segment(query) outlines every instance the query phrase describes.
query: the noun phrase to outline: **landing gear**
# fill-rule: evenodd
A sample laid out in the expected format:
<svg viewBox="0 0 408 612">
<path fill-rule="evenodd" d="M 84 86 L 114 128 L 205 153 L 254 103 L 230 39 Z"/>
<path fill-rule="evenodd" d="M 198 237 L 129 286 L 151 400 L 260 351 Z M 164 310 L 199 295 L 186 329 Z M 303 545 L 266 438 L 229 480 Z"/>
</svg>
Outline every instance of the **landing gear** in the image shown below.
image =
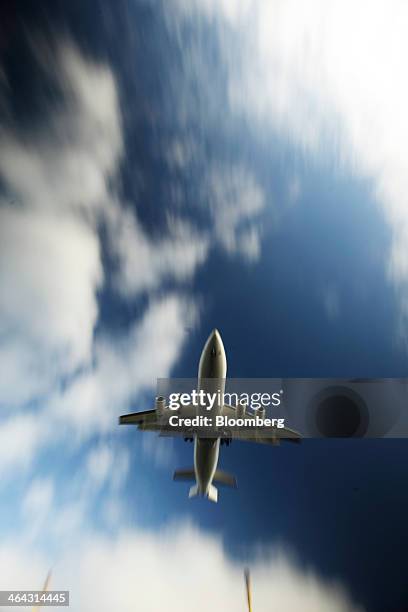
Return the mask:
<svg viewBox="0 0 408 612">
<path fill-rule="evenodd" d="M 229 446 L 231 444 L 232 440 L 231 438 L 221 438 L 221 445 L 224 445 Z"/>
</svg>

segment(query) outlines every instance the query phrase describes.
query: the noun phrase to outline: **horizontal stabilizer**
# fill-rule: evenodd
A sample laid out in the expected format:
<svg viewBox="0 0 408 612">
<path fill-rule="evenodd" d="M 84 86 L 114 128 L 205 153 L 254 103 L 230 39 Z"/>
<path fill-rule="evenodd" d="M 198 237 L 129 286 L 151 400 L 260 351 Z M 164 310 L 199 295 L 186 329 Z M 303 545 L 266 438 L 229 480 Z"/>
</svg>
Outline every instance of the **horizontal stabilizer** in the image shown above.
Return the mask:
<svg viewBox="0 0 408 612">
<path fill-rule="evenodd" d="M 235 476 L 221 470 L 216 470 L 215 475 L 214 473 L 213 481 L 217 483 L 218 484 L 234 488 L 237 488 L 237 482 Z"/>
<path fill-rule="evenodd" d="M 217 488 L 213 485 L 211 484 L 209 488 L 207 496 L 209 500 L 215 503 L 217 503 L 218 499 L 218 493 Z"/>
<path fill-rule="evenodd" d="M 195 472 L 193 468 L 190 469 L 183 469 L 177 470 L 174 472 L 173 479 L 176 481 L 196 481 Z"/>
</svg>

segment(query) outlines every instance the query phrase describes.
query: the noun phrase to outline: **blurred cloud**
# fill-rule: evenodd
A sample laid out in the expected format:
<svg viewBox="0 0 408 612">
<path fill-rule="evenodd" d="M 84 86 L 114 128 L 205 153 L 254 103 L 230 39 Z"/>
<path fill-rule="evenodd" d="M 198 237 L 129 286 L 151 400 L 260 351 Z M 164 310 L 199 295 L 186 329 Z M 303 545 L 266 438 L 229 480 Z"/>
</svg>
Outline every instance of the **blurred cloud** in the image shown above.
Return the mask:
<svg viewBox="0 0 408 612">
<path fill-rule="evenodd" d="M 172 526 L 157 533 L 133 530 L 122 530 L 117 536 L 110 538 L 96 534 L 76 541 L 53 568 L 52 589 L 70 589 L 70 608 L 75 611 L 142 610 L 153 612 L 162 610 L 164 601 L 168 611 L 190 611 L 193 603 L 195 611 L 208 610 L 209 605 L 226 612 L 245 609 L 245 591 L 242 567 L 227 557 L 218 538 L 204 534 L 196 528 Z M 270 548 L 267 555 L 257 556 L 251 563 L 254 609 L 264 611 L 271 610 L 271 601 L 278 610 L 314 612 L 362 612 L 338 582 L 326 582 L 311 570 L 304 571 L 282 550 Z M 20 588 L 23 579 L 25 588 L 40 588 L 46 571 L 44 561 L 29 572 L 28 558 L 32 561 L 36 556 L 15 546 L 11 557 L 12 563 L 4 563 L 5 570 L 0 579 L 1 588 Z M 4 542 L 0 548 L 0 559 L 7 559 L 8 546 Z"/>
<path fill-rule="evenodd" d="M 117 417 L 141 391 L 155 388 L 157 377 L 168 377 L 172 367 L 181 351 L 185 338 L 184 325 L 193 322 L 196 316 L 196 308 L 192 302 L 173 294 L 159 300 L 151 302 L 142 319 L 121 335 L 101 338 L 95 345 L 95 361 L 89 368 L 79 373 L 69 386 L 50 397 L 47 410 L 48 414 L 64 422 L 65 426 L 72 427 L 81 435 L 87 436 L 99 431 L 107 431 L 117 424 Z"/>
<path fill-rule="evenodd" d="M 158 375 L 167 375 L 180 354 L 183 338 L 178 331 L 198 317 L 194 302 L 181 293 L 174 293 L 158 302 L 151 300 L 143 317 L 132 324 L 126 341 L 120 337 L 94 337 L 99 315 L 98 292 L 107 282 L 123 298 L 130 299 L 157 291 L 167 282 L 186 283 L 206 260 L 210 246 L 217 242 L 230 254 L 238 253 L 250 260 L 257 260 L 260 252 L 260 228 L 257 217 L 264 206 L 264 195 L 252 175 L 243 167 L 214 168 L 207 181 L 213 225 L 205 231 L 197 229 L 186 220 L 171 214 L 167 216 L 167 228 L 157 237 L 150 236 L 141 226 L 134 207 L 121 201 L 115 185 L 119 164 L 124 154 L 121 113 L 116 83 L 109 66 L 86 59 L 68 39 L 62 39 L 55 54 L 39 39 L 33 38 L 31 44 L 33 51 L 62 94 L 60 103 L 49 106 L 49 120 L 43 130 L 22 136 L 14 126 L 5 126 L 0 135 L 0 174 L 6 188 L 0 210 L 0 281 L 3 289 L 0 300 L 1 337 L 0 368 L 6 374 L 0 380 L 0 404 L 6 414 L 33 401 L 51 407 L 47 414 L 67 415 L 67 421 L 83 430 L 97 422 L 105 428 L 114 408 L 104 411 L 108 403 L 119 408 Z M 117 263 L 108 280 L 101 259 L 101 240 L 99 229 L 101 222 L 106 225 L 109 251 Z M 193 145 L 187 148 L 175 140 L 170 156 L 177 165 L 188 163 Z M 102 406 L 96 420 L 96 405 Z M 148 326 L 150 319 L 159 332 Z M 137 355 L 144 357 L 136 366 Z M 38 444 L 31 443 L 32 453 Z"/>
<path fill-rule="evenodd" d="M 135 216 L 129 211 L 117 209 L 110 216 L 109 233 L 112 251 L 117 257 L 119 264 L 119 271 L 115 284 L 123 296 L 133 297 L 142 291 L 155 289 L 165 280 L 171 278 L 181 281 L 190 279 L 197 267 L 206 260 L 208 248 L 208 237 L 198 231 L 188 223 L 179 219 L 169 216 L 167 236 L 161 233 L 160 238 L 154 239 L 146 235 Z"/>
<path fill-rule="evenodd" d="M 26 543 L 22 544 L 15 541 L 6 543 L 3 539 L 3 543 L 0 546 L 0 566 L 2 569 L 0 576 L 0 588 L 3 590 L 16 590 L 21 589 L 21 584 L 27 585 L 27 589 L 40 590 L 43 586 L 46 577 L 50 567 L 45 555 L 41 554 L 38 550 L 29 549 Z"/>
<path fill-rule="evenodd" d="M 48 513 L 52 503 L 54 495 L 54 488 L 53 481 L 49 478 L 37 478 L 32 481 L 24 497 L 22 505 L 23 512 L 29 515 L 34 516 L 40 514 Z"/>
<path fill-rule="evenodd" d="M 108 481 L 111 484 L 112 488 L 117 490 L 123 483 L 126 479 L 129 467 L 129 457 L 128 452 L 124 449 L 116 450 L 106 442 L 102 442 L 97 445 L 93 446 L 89 452 L 86 461 L 86 470 L 88 478 L 84 479 L 84 487 L 90 487 L 97 490 L 104 486 Z"/>
<path fill-rule="evenodd" d="M 63 477 L 60 470 L 48 470 L 49 476 L 34 476 L 21 482 L 23 492 L 18 504 L 18 508 L 21 521 L 18 533 L 21 540 L 28 546 L 35 543 L 40 550 L 53 551 L 58 554 L 75 539 L 81 538 L 89 529 L 93 529 L 97 520 L 99 526 L 106 525 L 117 530 L 123 519 L 123 507 L 122 503 L 123 489 L 129 472 L 129 452 L 125 447 L 110 443 L 105 438 L 88 443 L 86 455 L 82 456 L 83 447 L 79 448 L 77 460 L 70 465 L 68 478 L 65 470 Z"/>
<path fill-rule="evenodd" d="M 0 472 L 3 484 L 10 478 L 15 478 L 17 469 L 26 469 L 30 468 L 34 457 L 37 452 L 45 443 L 49 441 L 51 432 L 50 425 L 46 420 L 39 419 L 37 415 L 26 411 L 25 413 L 19 413 L 3 420 L 0 423 Z"/>
<path fill-rule="evenodd" d="M 182 169 L 189 165 L 199 153 L 199 148 L 197 143 L 191 135 L 190 139 L 186 137 L 182 138 L 173 138 L 168 145 L 164 147 L 164 155 L 168 164 L 171 169 Z"/>
<path fill-rule="evenodd" d="M 51 511 L 54 499 L 54 481 L 50 478 L 44 478 L 40 477 L 32 480 L 26 492 L 22 501 L 21 511 L 26 525 L 28 525 L 28 539 L 35 538 L 43 528 L 46 521 Z"/>
<path fill-rule="evenodd" d="M 0 299 L 0 324 L 3 340 L 0 352 L 1 370 L 9 375 L 1 378 L 0 389 L 1 403 L 18 404 L 50 389 L 58 376 L 66 375 L 91 359 L 93 333 L 98 311 L 95 292 L 102 279 L 98 240 L 94 232 L 79 220 L 17 208 L 0 208 L 0 239 L 1 243 L 0 280 L 3 289 Z"/>
<path fill-rule="evenodd" d="M 252 5 L 252 0 L 173 0 L 173 5 L 187 15 L 192 15 L 196 14 L 197 10 L 201 11 L 207 18 L 212 20 L 221 17 L 225 19 L 230 23 L 236 25 L 244 18 L 247 17 Z"/>
<path fill-rule="evenodd" d="M 168 471 L 170 465 L 176 461 L 176 455 L 174 449 L 173 438 L 161 438 L 156 435 L 145 432 L 147 434 L 143 436 L 142 443 L 142 447 L 147 457 L 150 458 L 155 466 L 160 468 L 164 468 Z"/>
<path fill-rule="evenodd" d="M 239 253 L 249 260 L 255 260 L 259 258 L 260 252 L 261 228 L 259 217 L 265 206 L 265 199 L 263 191 L 254 177 L 244 166 L 226 165 L 213 168 L 204 185 L 204 189 L 208 198 L 208 203 L 214 226 L 214 231 L 216 239 L 229 254 Z"/>
<path fill-rule="evenodd" d="M 69 40 L 60 40 L 57 53 L 53 53 L 39 40 L 32 40 L 32 49 L 53 80 L 56 91 L 61 90 L 63 103 L 48 108 L 49 120 L 39 133 L 21 135 L 11 127 L 2 131 L 0 141 L 2 153 L 0 160 L 0 173 L 14 199 L 25 208 L 54 214 L 85 211 L 89 214 L 110 205 L 111 196 L 107 185 L 108 179 L 114 177 L 123 149 L 121 118 L 117 90 L 114 77 L 109 67 L 84 58 Z"/>
<path fill-rule="evenodd" d="M 198 316 L 197 304 L 185 292 L 164 290 L 165 281 L 187 282 L 206 259 L 210 246 L 216 242 L 228 253 L 254 261 L 260 256 L 261 230 L 259 215 L 265 207 L 264 193 L 252 174 L 244 166 L 215 167 L 206 178 L 212 226 L 207 232 L 199 231 L 184 220 L 170 215 L 167 228 L 156 240 L 144 231 L 133 208 L 121 201 L 115 189 L 115 178 L 124 149 L 118 91 L 110 67 L 86 59 L 66 40 L 54 58 L 42 46 L 37 47 L 38 55 L 56 79 L 63 92 L 63 103 L 49 112 L 49 131 L 23 137 L 9 127 L 0 133 L 0 174 L 14 203 L 4 200 L 0 212 L 0 284 L 6 289 L 1 295 L 0 402 L 11 415 L 0 423 L 0 470 L 16 475 L 16 468 L 29 467 L 39 449 L 61 437 L 70 443 L 112 430 L 119 413 L 133 403 L 140 391 L 154 387 L 156 377 L 169 375 L 183 348 L 185 326 L 194 324 Z M 32 481 L 22 500 L 22 514 L 32 511 L 48 518 L 49 535 L 73 548 L 69 557 L 61 561 L 51 586 L 71 589 L 73 610 L 135 609 L 162 610 L 164 597 L 167 609 L 208 609 L 209 595 L 221 610 L 236 610 L 244 604 L 243 571 L 225 556 L 219 541 L 193 529 L 172 529 L 156 535 L 129 530 L 114 538 L 82 535 L 87 519 L 92 516 L 90 492 L 109 484 L 110 495 L 103 500 L 106 519 L 117 526 L 122 510 L 117 494 L 129 468 L 127 453 L 117 453 L 100 440 L 81 465 L 85 478 L 74 482 L 65 502 L 60 501 L 54 482 L 43 478 Z M 288 610 L 357 610 L 340 587 L 326 583 L 311 572 L 303 573 L 284 554 L 253 562 L 254 606 L 258 609 L 270 609 L 271 594 L 277 607 Z M 106 222 L 110 252 L 119 263 L 112 285 L 126 299 L 148 294 L 146 309 L 121 334 L 94 333 L 99 315 L 97 292 L 107 280 L 101 259 L 100 219 Z M 0 544 L 1 588 L 40 588 L 51 563 L 25 546 Z M 224 18 L 235 28 L 249 13 L 252 3 L 197 1 L 183 4 L 190 13 L 200 6 L 210 18 Z M 173 166 L 184 167 L 194 153 L 178 145 L 170 154 Z M 242 113 L 242 101 L 231 82 L 231 104 Z M 154 446 L 158 463 L 168 460 L 161 447 Z M 27 403 L 36 401 L 41 408 L 28 410 Z M 184 567 L 193 568 L 186 581 Z M 86 497 L 80 485 L 90 485 Z M 317 134 L 312 126 L 305 136 Z M 146 440 L 145 453 L 153 453 Z M 81 536 L 71 542 L 72 534 Z"/>
<path fill-rule="evenodd" d="M 316 0 L 300 6 L 296 0 L 226 0 L 219 2 L 208 0 L 175 0 L 172 4 L 174 21 L 189 19 L 210 21 L 217 29 L 227 71 L 230 109 L 264 136 L 271 131 L 292 143 L 307 155 L 313 155 L 323 163 L 332 162 L 343 170 L 372 180 L 374 195 L 381 206 L 392 237 L 390 252 L 383 255 L 390 278 L 399 291 L 402 316 L 406 320 L 408 316 L 408 161 L 408 142 L 406 136 L 408 129 L 408 88 L 405 65 L 408 48 L 408 6 L 400 0 L 390 3 L 385 0 L 355 2 L 340 0 Z M 200 65 L 196 62 L 192 68 L 199 75 Z M 189 61 L 195 62 L 193 51 Z"/>
<path fill-rule="evenodd" d="M 21 135 L 13 125 L 5 126 L 0 135 L 0 174 L 6 190 L 0 206 L 0 335 L 0 405 L 6 417 L 0 422 L 0 439 L 4 441 L 0 455 L 0 471 L 28 466 L 38 451 L 76 429 L 81 436 L 108 429 L 117 424 L 116 417 L 143 388 L 153 388 L 157 375 L 168 376 L 182 349 L 186 321 L 191 323 L 198 314 L 193 300 L 181 294 L 164 292 L 160 299 L 151 299 L 141 318 L 135 319 L 123 335 L 94 335 L 99 316 L 98 292 L 107 278 L 102 265 L 100 223 L 106 224 L 111 254 L 117 258 L 118 266 L 109 280 L 123 297 L 134 297 L 157 290 L 165 280 L 187 281 L 206 257 L 208 240 L 179 218 L 169 217 L 167 230 L 156 242 L 141 228 L 135 211 L 118 198 L 115 181 L 123 151 L 122 124 L 117 87 L 110 67 L 85 58 L 68 39 L 61 40 L 55 54 L 39 39 L 33 38 L 30 43 L 37 58 L 63 95 L 59 104 L 51 103 L 47 124 L 41 130 Z"/>
<path fill-rule="evenodd" d="M 87 458 L 87 469 L 90 479 L 98 486 L 102 485 L 108 476 L 113 464 L 113 451 L 106 445 L 100 445 L 100 446 L 92 449 Z"/>
<path fill-rule="evenodd" d="M 0 311 L 2 338 L 1 369 L 10 373 L 10 377 L 2 379 L 0 403 L 19 404 L 47 392 L 59 377 L 68 375 L 92 359 L 93 330 L 98 316 L 96 292 L 103 280 L 99 240 L 95 223 L 88 215 L 109 205 L 108 180 L 114 173 L 122 151 L 119 110 L 114 80 L 110 71 L 83 58 L 66 40 L 61 44 L 57 57 L 48 57 L 41 46 L 38 53 L 65 93 L 64 104 L 50 110 L 49 132 L 45 128 L 41 135 L 23 138 L 11 128 L 3 130 L 0 139 L 0 174 L 15 204 L 3 201 L 1 210 L 0 282 L 5 289 L 2 293 Z"/>
</svg>

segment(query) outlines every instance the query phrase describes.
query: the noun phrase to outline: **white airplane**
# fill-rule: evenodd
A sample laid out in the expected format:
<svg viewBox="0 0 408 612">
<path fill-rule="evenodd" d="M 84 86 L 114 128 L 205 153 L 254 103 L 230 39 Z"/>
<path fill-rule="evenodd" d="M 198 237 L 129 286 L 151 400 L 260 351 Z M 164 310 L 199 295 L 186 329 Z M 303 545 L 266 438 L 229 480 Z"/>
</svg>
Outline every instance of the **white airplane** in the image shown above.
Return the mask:
<svg viewBox="0 0 408 612">
<path fill-rule="evenodd" d="M 192 430 L 191 437 L 183 438 L 187 441 L 194 440 L 194 467 L 189 469 L 177 470 L 174 475 L 174 480 L 185 480 L 195 481 L 189 492 L 189 498 L 199 496 L 205 497 L 214 502 L 218 501 L 218 492 L 213 482 L 227 486 L 236 487 L 236 481 L 235 477 L 217 468 L 219 456 L 220 443 L 228 444 L 234 439 L 277 445 L 281 439 L 299 443 L 301 437 L 299 433 L 288 428 L 267 427 L 263 426 L 251 426 L 252 433 L 248 436 L 248 430 L 236 428 L 229 430 L 227 435 L 216 437 L 202 437 Z M 212 393 L 220 392 L 220 398 L 224 394 L 227 369 L 226 353 L 219 331 L 215 328 L 208 338 L 201 355 L 198 372 L 198 388 L 206 393 Z M 175 427 L 165 426 L 163 418 L 164 414 L 175 414 L 165 404 L 165 399 L 160 396 L 156 398 L 155 409 L 120 416 L 118 424 L 136 424 L 141 431 L 156 431 L 164 435 L 181 435 Z M 241 404 L 234 406 L 219 403 L 215 403 L 212 409 L 212 416 L 220 415 L 236 418 L 255 419 L 257 415 L 263 418 L 265 414 L 265 409 L 258 409 L 255 413 L 249 411 L 247 407 Z M 181 406 L 177 411 L 177 416 L 190 417 L 197 415 L 197 408 L 193 406 Z"/>
</svg>

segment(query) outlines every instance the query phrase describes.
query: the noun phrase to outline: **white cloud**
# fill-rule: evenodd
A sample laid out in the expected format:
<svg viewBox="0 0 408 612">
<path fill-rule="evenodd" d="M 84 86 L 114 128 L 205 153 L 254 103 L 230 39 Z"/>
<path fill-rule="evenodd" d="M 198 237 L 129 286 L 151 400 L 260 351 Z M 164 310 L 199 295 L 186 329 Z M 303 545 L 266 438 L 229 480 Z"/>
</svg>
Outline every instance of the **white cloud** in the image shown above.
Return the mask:
<svg viewBox="0 0 408 612">
<path fill-rule="evenodd" d="M 405 2 L 380 0 L 355 2 L 340 0 L 315 0 L 302 4 L 294 0 L 256 0 L 243 4 L 238 0 L 217 3 L 209 0 L 198 0 L 192 3 L 179 0 L 176 5 L 185 17 L 217 20 L 220 44 L 228 67 L 228 82 L 231 110 L 251 122 L 261 136 L 270 137 L 270 127 L 308 154 L 316 154 L 320 160 L 331 160 L 347 170 L 372 179 L 375 193 L 391 230 L 392 246 L 387 260 L 390 277 L 401 292 L 401 307 L 408 317 L 408 272 L 408 141 L 406 137 L 408 130 L 408 90 L 405 61 L 408 51 L 406 31 L 408 20 L 408 8 Z M 246 19 L 237 18 L 244 10 Z"/>
<path fill-rule="evenodd" d="M 173 278 L 181 282 L 186 281 L 206 258 L 208 240 L 180 219 L 169 217 L 167 233 L 162 233 L 159 239 L 151 239 L 142 229 L 134 212 L 120 202 L 112 185 L 123 152 L 121 118 L 115 80 L 109 67 L 86 60 L 67 40 L 61 44 L 56 58 L 50 56 L 48 49 L 37 42 L 33 44 L 38 56 L 63 91 L 63 102 L 50 111 L 49 128 L 22 140 L 13 130 L 3 130 L 0 136 L 0 173 L 16 205 L 4 205 L 0 210 L 0 281 L 3 289 L 0 300 L 2 370 L 10 374 L 0 388 L 0 402 L 20 404 L 47 391 L 57 379 L 91 363 L 94 329 L 98 316 L 97 290 L 104 278 L 100 256 L 100 240 L 96 227 L 96 215 L 102 215 L 107 224 L 112 252 L 118 256 L 119 264 L 116 285 L 127 295 L 157 289 L 164 279 Z M 89 384 L 88 394 L 96 393 Z"/>
<path fill-rule="evenodd" d="M 156 240 L 149 237 L 140 226 L 135 212 L 118 200 L 114 181 L 123 151 L 122 125 L 117 88 L 113 74 L 108 66 L 85 59 L 68 40 L 62 41 L 55 56 L 38 40 L 32 40 L 33 51 L 62 93 L 60 104 L 50 108 L 46 128 L 23 137 L 11 128 L 4 128 L 0 135 L 0 173 L 13 204 L 3 202 L 0 211 L 0 282 L 2 289 L 0 300 L 0 403 L 3 413 L 11 415 L 0 425 L 0 439 L 4 440 L 0 453 L 0 470 L 27 466 L 41 448 L 52 441 L 65 436 L 73 427 L 80 434 L 111 427 L 119 413 L 141 389 L 154 386 L 157 375 L 167 376 L 180 353 L 184 338 L 184 326 L 197 315 L 193 302 L 175 294 L 150 302 L 142 320 L 134 322 L 124 335 L 94 339 L 94 331 L 99 315 L 97 292 L 106 278 L 102 267 L 100 237 L 97 230 L 99 219 L 107 224 L 111 252 L 117 256 L 119 265 L 116 276 L 108 280 L 127 297 L 159 289 L 164 280 L 172 278 L 180 282 L 187 281 L 207 256 L 208 240 L 179 218 L 169 217 L 167 230 Z M 27 413 L 28 402 L 34 402 L 35 412 Z"/>
<path fill-rule="evenodd" d="M 119 525 L 123 525 L 125 514 L 123 498 L 118 496 L 114 497 L 112 496 L 107 499 L 104 499 L 102 511 L 102 517 L 107 527 L 116 530 Z"/>
<path fill-rule="evenodd" d="M 174 450 L 173 439 L 169 437 L 167 438 L 160 438 L 157 434 L 153 433 L 144 432 L 142 440 L 142 448 L 147 457 L 152 461 L 155 466 L 162 468 L 164 468 L 169 472 L 169 466 L 176 461 L 176 455 Z"/>
<path fill-rule="evenodd" d="M 118 259 L 120 267 L 117 279 L 117 286 L 123 295 L 133 296 L 143 290 L 156 288 L 166 279 L 173 278 L 179 281 L 185 281 L 191 278 L 197 267 L 205 261 L 209 245 L 207 237 L 182 220 L 169 217 L 167 233 L 156 238 L 151 238 L 144 232 L 135 216 L 128 211 L 116 211 L 120 214 L 112 213 L 110 221 L 110 230 L 111 246 Z"/>
<path fill-rule="evenodd" d="M 259 216 L 265 205 L 264 193 L 252 174 L 245 168 L 241 166 L 229 166 L 225 165 L 213 169 L 210 173 L 204 187 L 213 221 L 215 237 L 229 254 L 238 253 L 245 256 L 251 260 L 258 259 L 260 252 L 260 240 L 261 234 Z"/>
<path fill-rule="evenodd" d="M 50 437 L 50 424 L 45 420 L 39 419 L 37 414 L 27 412 L 24 414 L 18 414 L 2 420 L 0 424 L 0 474 L 2 475 L 3 483 L 9 478 L 15 477 L 15 473 L 16 468 L 28 469 L 31 465 L 31 462 L 36 453 Z"/>
<path fill-rule="evenodd" d="M 195 14 L 197 10 L 201 11 L 209 19 L 219 19 L 220 16 L 225 19 L 230 23 L 236 25 L 241 22 L 247 17 L 251 7 L 251 0 L 173 0 L 172 9 L 177 8 L 187 15 L 191 15 Z"/>
<path fill-rule="evenodd" d="M 185 169 L 199 154 L 199 148 L 197 142 L 192 137 L 188 138 L 183 139 L 179 138 L 174 139 L 165 147 L 164 154 L 166 161 L 171 169 Z"/>
<path fill-rule="evenodd" d="M 0 282 L 2 289 L 0 300 L 0 331 L 4 339 L 0 351 L 0 369 L 10 375 L 1 379 L 0 388 L 1 402 L 20 403 L 36 393 L 43 391 L 54 382 L 57 375 L 64 375 L 90 359 L 92 346 L 92 335 L 97 316 L 97 307 L 95 291 L 101 281 L 102 275 L 97 237 L 87 226 L 72 218 L 63 218 L 26 210 L 5 207 L 0 209 Z"/>
<path fill-rule="evenodd" d="M 88 455 L 86 465 L 87 471 L 91 481 L 93 483 L 98 487 L 103 485 L 112 470 L 114 459 L 114 451 L 105 444 L 92 449 Z"/>
<path fill-rule="evenodd" d="M 226 612 L 245 609 L 245 591 L 242 567 L 227 557 L 218 538 L 206 535 L 192 527 L 172 527 L 158 533 L 123 530 L 113 539 L 97 535 L 72 543 L 53 570 L 50 588 L 70 590 L 70 606 L 72 610 L 84 612 L 96 610 L 100 612 L 116 609 L 127 611 L 138 609 L 151 612 L 164 610 L 173 611 L 207 610 L 210 599 L 215 608 Z M 251 564 L 251 573 L 254 609 L 261 611 L 270 610 L 271 600 L 277 609 L 289 612 L 301 610 L 307 612 L 352 612 L 363 611 L 350 598 L 340 584 L 323 580 L 310 569 L 304 573 L 285 553 L 270 548 L 268 558 L 257 558 Z M 5 588 L 12 588 L 18 579 L 37 580 L 36 586 L 24 581 L 24 588 L 40 588 L 44 578 L 34 572 L 28 573 L 26 558 L 32 559 L 30 552 L 15 546 L 11 564 L 5 563 L 6 572 L 2 580 L 8 579 Z M 8 545 L 3 543 L 0 549 L 0 559 L 7 559 Z M 45 565 L 43 560 L 40 566 L 45 577 Z"/>
<path fill-rule="evenodd" d="M 94 446 L 88 454 L 86 462 L 86 470 L 88 478 L 85 478 L 84 485 L 86 489 L 92 488 L 96 490 L 103 486 L 108 481 L 114 490 L 119 489 L 126 479 L 128 473 L 129 463 L 129 453 L 124 449 L 116 450 L 105 442 L 101 442 L 96 446 Z"/>
<path fill-rule="evenodd" d="M 51 550 L 64 550 L 74 540 L 93 528 L 96 514 L 108 525 L 117 529 L 119 523 L 114 522 L 123 519 L 122 492 L 128 475 L 129 463 L 129 453 L 127 449 L 111 445 L 103 440 L 93 445 L 84 459 L 77 464 L 72 455 L 68 478 L 35 477 L 29 482 L 19 505 L 21 520 L 19 532 L 21 539 L 27 546 L 34 543 L 41 548 L 43 542 L 47 543 L 45 547 Z M 104 486 L 103 497 L 98 496 Z"/>
<path fill-rule="evenodd" d="M 51 512 L 54 499 L 54 484 L 52 479 L 48 478 L 37 478 L 32 480 L 22 500 L 21 511 L 27 527 L 27 539 L 31 540 L 40 534 Z"/>
<path fill-rule="evenodd" d="M 135 324 L 121 336 L 99 340 L 95 347 L 95 365 L 79 374 L 65 390 L 58 393 L 50 400 L 49 411 L 53 416 L 63 420 L 66 425 L 75 426 L 78 432 L 89 434 L 96 431 L 104 431 L 116 425 L 118 416 L 141 391 L 155 388 L 157 377 L 168 377 L 186 339 L 185 326 L 193 323 L 196 316 L 196 308 L 191 302 L 175 295 L 170 295 L 161 300 L 152 302 L 141 321 Z"/>
<path fill-rule="evenodd" d="M 29 550 L 26 544 L 14 542 L 6 543 L 4 541 L 0 548 L 0 566 L 2 570 L 0 574 L 0 590 L 20 590 L 23 583 L 25 589 L 41 590 L 49 569 L 45 556 L 41 555 L 37 550 Z"/>
<path fill-rule="evenodd" d="M 105 208 L 110 200 L 106 182 L 115 172 L 122 150 L 120 120 L 116 90 L 112 74 L 108 68 L 86 61 L 69 43 L 61 43 L 57 58 L 47 57 L 47 68 L 64 90 L 64 103 L 50 111 L 49 130 L 23 139 L 11 130 L 4 129 L 0 137 L 0 174 L 15 204 L 2 206 L 0 210 L 0 282 L 3 288 L 0 301 L 1 333 L 0 368 L 10 376 L 2 378 L 0 389 L 0 402 L 7 405 L 20 404 L 48 391 L 58 378 L 72 372 L 91 359 L 93 331 L 99 313 L 95 293 L 103 278 L 99 241 L 94 224 L 89 216 L 89 211 Z"/>
<path fill-rule="evenodd" d="M 49 111 L 50 117 L 41 134 L 21 139 L 15 132 L 3 131 L 0 142 L 3 153 L 0 159 L 0 172 L 13 196 L 27 207 L 55 212 L 99 209 L 109 203 L 107 180 L 115 174 L 118 162 L 123 152 L 121 117 L 115 80 L 109 67 L 85 59 L 69 41 L 61 41 L 57 55 L 53 56 L 38 42 L 33 44 L 33 49 L 63 93 L 63 104 Z"/>
<path fill-rule="evenodd" d="M 87 517 L 87 507 L 91 500 L 88 496 L 87 500 L 83 496 L 75 500 L 71 500 L 55 510 L 54 515 L 49 517 L 49 522 L 47 526 L 47 532 L 49 535 L 49 544 L 52 537 L 59 545 L 63 550 L 71 542 L 73 538 L 77 537 L 80 532 L 84 531 L 84 526 L 89 524 L 86 519 L 89 519 L 89 513 Z"/>
<path fill-rule="evenodd" d="M 43 446 L 52 442 L 51 430 L 55 432 L 54 441 L 75 429 L 78 435 L 70 438 L 72 443 L 94 430 L 107 431 L 116 421 L 116 417 L 143 389 L 154 388 L 156 376 L 168 376 L 180 354 L 185 337 L 185 328 L 197 318 L 197 309 L 192 301 L 181 295 L 159 292 L 170 278 L 180 284 L 187 282 L 207 258 L 208 250 L 215 240 L 230 253 L 238 253 L 250 260 L 256 260 L 260 251 L 260 230 L 258 216 L 264 206 L 264 195 L 254 178 L 242 167 L 214 169 L 208 178 L 213 226 L 208 232 L 199 231 L 180 218 L 169 214 L 167 228 L 157 237 L 149 236 L 143 229 L 133 209 L 120 201 L 115 185 L 119 162 L 124 153 L 121 112 L 114 75 L 108 66 L 84 58 L 68 40 L 62 41 L 55 56 L 37 39 L 32 41 L 33 50 L 62 95 L 58 105 L 47 107 L 47 127 L 23 135 L 7 125 L 0 134 L 0 175 L 13 204 L 3 202 L 0 211 L 0 283 L 3 289 L 0 299 L 0 406 L 9 417 L 0 424 L 0 435 L 8 452 L 0 452 L 0 468 L 24 467 Z M 99 314 L 97 292 L 106 281 L 126 299 L 145 293 L 160 293 L 160 299 L 151 300 L 141 320 L 133 322 L 125 334 L 111 337 L 94 334 Z M 118 267 L 112 278 L 107 279 L 102 265 L 99 221 L 106 223 L 110 253 L 115 256 Z M 183 148 L 178 144 L 172 153 L 175 164 L 184 165 L 195 154 L 193 144 Z M 19 449 L 10 447 L 8 439 L 10 432 L 23 444 Z M 25 411 L 28 403 L 33 403 L 33 412 L 21 417 L 18 410 Z"/>
<path fill-rule="evenodd" d="M 54 488 L 53 481 L 48 478 L 37 478 L 31 482 L 29 487 L 25 494 L 22 504 L 22 512 L 32 517 L 38 514 L 46 514 L 50 509 L 53 501 L 54 493 Z"/>
</svg>

